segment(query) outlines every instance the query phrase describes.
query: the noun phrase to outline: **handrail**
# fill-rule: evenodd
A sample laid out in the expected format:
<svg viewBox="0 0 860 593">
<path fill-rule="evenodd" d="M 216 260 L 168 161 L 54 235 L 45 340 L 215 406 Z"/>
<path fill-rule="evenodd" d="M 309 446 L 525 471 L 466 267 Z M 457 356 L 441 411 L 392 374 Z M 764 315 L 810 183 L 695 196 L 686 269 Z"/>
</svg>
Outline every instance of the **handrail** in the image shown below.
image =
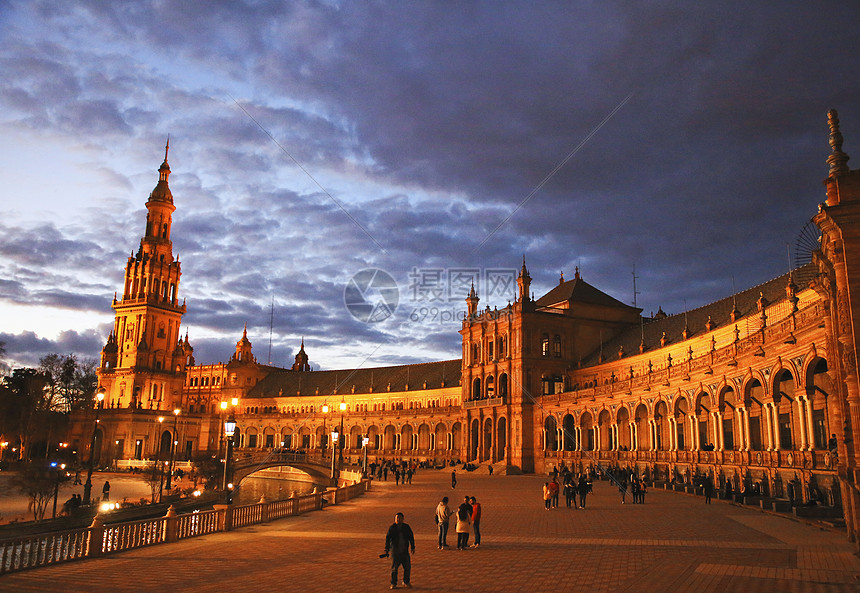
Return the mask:
<svg viewBox="0 0 860 593">
<path fill-rule="evenodd" d="M 306 495 L 296 495 L 288 499 L 269 502 L 263 499 L 258 503 L 243 505 L 215 505 L 215 509 L 178 515 L 172 505 L 164 517 L 122 522 L 105 525 L 98 514 L 89 527 L 28 536 L 0 539 L 0 575 L 12 572 L 133 549 L 234 529 L 324 508 L 323 497 L 329 503 L 338 504 L 359 496 L 370 489 L 371 480 L 364 480 L 324 492 L 317 491 Z"/>
</svg>

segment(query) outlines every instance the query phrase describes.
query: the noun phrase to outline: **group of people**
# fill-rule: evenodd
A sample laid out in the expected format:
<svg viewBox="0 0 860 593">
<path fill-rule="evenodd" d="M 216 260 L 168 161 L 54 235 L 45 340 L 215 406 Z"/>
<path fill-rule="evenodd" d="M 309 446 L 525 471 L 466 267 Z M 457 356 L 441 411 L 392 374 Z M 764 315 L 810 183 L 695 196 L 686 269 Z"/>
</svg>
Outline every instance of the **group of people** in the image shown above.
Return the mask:
<svg viewBox="0 0 860 593">
<path fill-rule="evenodd" d="M 371 464 L 370 469 L 371 475 L 381 480 L 388 481 L 388 473 L 393 473 L 396 485 L 412 483 L 412 479 L 417 470 L 417 466 L 414 462 L 408 463 L 404 461 L 399 464 L 393 461 L 385 461 L 377 467 L 376 463 Z"/>
<path fill-rule="evenodd" d="M 584 472 L 577 477 L 571 471 L 564 471 L 562 478 L 562 487 L 559 486 L 557 474 L 554 474 L 550 482 L 545 482 L 543 489 L 543 498 L 546 511 L 559 507 L 559 494 L 561 489 L 564 493 L 567 508 L 576 508 L 585 509 L 587 496 L 592 490 L 592 482 Z M 577 496 L 580 500 L 577 506 Z"/>
<path fill-rule="evenodd" d="M 69 499 L 64 502 L 62 508 L 61 512 L 61 516 L 69 516 L 73 513 L 75 509 L 79 508 L 82 504 L 82 498 L 80 494 L 73 494 Z"/>
<path fill-rule="evenodd" d="M 456 517 L 457 549 L 462 550 L 469 548 L 469 536 L 474 531 L 474 542 L 471 547 L 480 548 L 481 538 L 480 528 L 482 509 L 481 505 L 474 496 L 465 496 L 463 501 L 454 512 L 448 505 L 450 499 L 445 495 L 435 509 L 435 521 L 438 531 L 438 550 L 449 548 L 447 540 L 451 517 Z M 414 534 L 411 528 L 404 520 L 404 513 L 397 512 L 393 523 L 387 530 L 385 542 L 385 551 L 379 557 L 388 557 L 392 559 L 390 589 L 396 589 L 398 582 L 398 572 L 401 566 L 403 570 L 402 582 L 405 588 L 411 588 L 411 562 L 410 553 L 415 554 L 415 545 Z"/>
<path fill-rule="evenodd" d="M 448 507 L 449 498 L 445 495 L 437 506 L 435 514 L 435 520 L 438 532 L 438 549 L 442 550 L 449 547 L 447 540 L 451 517 L 456 516 L 455 531 L 457 535 L 457 550 L 463 550 L 469 547 L 470 532 L 474 531 L 474 542 L 471 547 L 480 547 L 481 539 L 480 526 L 482 510 L 481 505 L 474 496 L 466 496 L 455 512 Z"/>
</svg>

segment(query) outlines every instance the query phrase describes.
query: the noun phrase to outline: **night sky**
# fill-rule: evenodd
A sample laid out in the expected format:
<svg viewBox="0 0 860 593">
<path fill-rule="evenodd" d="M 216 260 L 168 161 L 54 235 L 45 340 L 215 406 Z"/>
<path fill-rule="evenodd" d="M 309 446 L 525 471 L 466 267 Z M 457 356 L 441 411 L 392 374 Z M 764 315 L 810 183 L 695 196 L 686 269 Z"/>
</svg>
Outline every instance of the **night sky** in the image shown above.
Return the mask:
<svg viewBox="0 0 860 593">
<path fill-rule="evenodd" d="M 122 289 L 124 264 L 145 230 L 145 201 L 156 184 L 168 134 L 174 212 L 173 247 L 183 264 L 180 297 L 188 300 L 184 322 L 198 363 L 227 362 L 246 323 L 258 361 L 289 367 L 303 337 L 313 368 L 330 369 L 458 358 L 464 279 L 475 278 L 481 306 L 504 307 L 513 295 L 509 274 L 526 259 L 537 298 L 579 267 L 583 280 L 632 305 L 635 266 L 638 307 L 680 314 L 786 273 L 796 238 L 823 200 L 829 148 L 826 110 L 839 109 L 847 154 L 860 155 L 860 61 L 856 54 L 860 4 L 842 2 L 457 2 L 130 2 L 0 1 L 0 341 L 6 342 L 6 366 L 34 365 L 49 352 L 96 358 L 112 327 L 111 297 Z M 344 304 L 367 268 L 387 272 L 397 289 L 371 284 L 372 293 L 390 306 L 369 323 L 354 317 Z"/>
</svg>

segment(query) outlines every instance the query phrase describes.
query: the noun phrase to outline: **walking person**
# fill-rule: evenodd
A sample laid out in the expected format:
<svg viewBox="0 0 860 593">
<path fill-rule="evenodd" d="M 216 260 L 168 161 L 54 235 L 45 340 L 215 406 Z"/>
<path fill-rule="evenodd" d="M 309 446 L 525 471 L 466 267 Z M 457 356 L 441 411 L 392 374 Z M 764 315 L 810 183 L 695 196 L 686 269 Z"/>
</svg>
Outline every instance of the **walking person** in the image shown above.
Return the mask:
<svg viewBox="0 0 860 593">
<path fill-rule="evenodd" d="M 415 554 L 415 544 L 413 531 L 409 525 L 404 522 L 404 515 L 401 511 L 395 514 L 394 523 L 390 526 L 386 535 L 384 558 L 390 554 L 392 560 L 390 589 L 397 589 L 398 567 L 403 566 L 403 584 L 405 588 L 411 588 L 410 578 L 411 574 L 411 559 L 409 553 L 411 547 L 411 553 Z"/>
<path fill-rule="evenodd" d="M 472 513 L 472 508 L 469 502 L 468 495 L 458 508 L 457 513 L 456 531 L 458 537 L 457 550 L 464 550 L 468 548 L 468 543 L 470 531 L 470 525 Z"/>
<path fill-rule="evenodd" d="M 578 486 L 578 491 L 580 499 L 580 504 L 579 509 L 586 509 L 586 499 L 589 489 L 589 485 L 585 474 L 581 474 L 579 479 Z"/>
<path fill-rule="evenodd" d="M 452 470 L 451 477 L 451 486 L 453 490 L 456 486 L 457 482 L 456 470 Z"/>
<path fill-rule="evenodd" d="M 103 493 L 103 500 L 105 501 L 109 501 L 110 491 L 111 486 L 110 485 L 109 481 L 105 481 L 102 491 Z"/>
<path fill-rule="evenodd" d="M 437 506 L 436 511 L 436 521 L 438 532 L 438 549 L 441 550 L 448 547 L 447 540 L 447 536 L 449 528 L 449 521 L 453 512 L 448 506 L 449 499 L 446 495 Z"/>
<path fill-rule="evenodd" d="M 547 483 L 546 481 L 543 487 L 543 492 L 542 496 L 544 501 L 545 510 L 550 510 L 551 500 L 552 497 L 548 481 Z"/>
<path fill-rule="evenodd" d="M 480 526 L 482 510 L 481 505 L 473 495 L 470 499 L 470 503 L 473 509 L 471 518 L 474 535 L 474 544 L 471 546 L 476 548 L 480 546 L 481 540 Z"/>
<path fill-rule="evenodd" d="M 627 483 L 626 478 L 623 477 L 618 480 L 618 486 L 621 496 L 621 500 L 622 504 L 625 504 L 626 499 L 627 487 Z M 635 504 L 635 498 L 634 501 Z"/>
<path fill-rule="evenodd" d="M 708 475 L 703 482 L 703 488 L 705 499 L 705 504 L 711 504 L 711 499 L 713 494 L 714 486 L 713 480 Z"/>
<path fill-rule="evenodd" d="M 566 473 L 564 476 L 563 485 L 563 492 L 565 496 L 566 506 L 568 509 L 571 508 L 571 503 L 574 498 L 574 489 L 572 481 L 572 477 L 570 473 Z"/>
<path fill-rule="evenodd" d="M 550 490 L 551 494 L 551 508 L 557 508 L 559 501 L 559 485 L 555 475 L 549 485 Z"/>
</svg>

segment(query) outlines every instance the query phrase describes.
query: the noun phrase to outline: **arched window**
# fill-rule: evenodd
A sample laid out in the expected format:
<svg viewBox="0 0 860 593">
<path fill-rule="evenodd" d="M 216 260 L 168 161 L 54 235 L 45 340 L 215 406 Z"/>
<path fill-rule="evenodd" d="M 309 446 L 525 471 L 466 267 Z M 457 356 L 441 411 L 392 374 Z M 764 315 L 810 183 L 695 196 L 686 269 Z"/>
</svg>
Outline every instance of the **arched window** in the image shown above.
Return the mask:
<svg viewBox="0 0 860 593">
<path fill-rule="evenodd" d="M 543 334 L 541 340 L 541 350 L 542 356 L 549 356 L 549 338 L 548 334 Z"/>
<path fill-rule="evenodd" d="M 555 357 L 561 357 L 561 339 L 560 335 L 556 334 L 553 341 L 553 353 Z"/>
</svg>

